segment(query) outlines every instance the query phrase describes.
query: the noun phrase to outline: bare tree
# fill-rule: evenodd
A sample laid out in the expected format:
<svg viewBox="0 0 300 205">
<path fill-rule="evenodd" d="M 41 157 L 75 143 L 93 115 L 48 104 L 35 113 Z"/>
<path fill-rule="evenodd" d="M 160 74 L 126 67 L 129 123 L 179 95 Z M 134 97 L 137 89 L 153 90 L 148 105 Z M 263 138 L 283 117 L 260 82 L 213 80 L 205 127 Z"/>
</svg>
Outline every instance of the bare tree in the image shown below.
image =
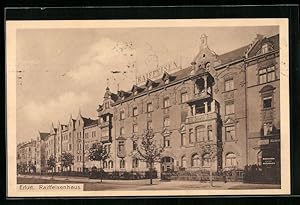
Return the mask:
<svg viewBox="0 0 300 205">
<path fill-rule="evenodd" d="M 100 173 L 101 183 L 102 181 L 103 175 L 102 162 L 103 162 L 110 157 L 109 151 L 108 151 L 102 143 L 94 143 L 90 149 L 89 150 L 89 154 L 88 156 L 91 161 L 99 161 L 100 167 Z"/>
<path fill-rule="evenodd" d="M 155 139 L 154 141 L 154 136 L 155 136 L 152 130 L 146 130 L 142 136 L 141 140 L 141 144 L 137 146 L 137 150 L 138 156 L 141 160 L 145 162 L 149 165 L 150 183 L 150 184 L 154 183 L 152 181 L 153 175 L 152 177 L 153 167 L 155 162 L 160 162 L 160 158 L 161 154 L 163 151 L 163 147 L 159 145 L 157 145 Z"/>
</svg>

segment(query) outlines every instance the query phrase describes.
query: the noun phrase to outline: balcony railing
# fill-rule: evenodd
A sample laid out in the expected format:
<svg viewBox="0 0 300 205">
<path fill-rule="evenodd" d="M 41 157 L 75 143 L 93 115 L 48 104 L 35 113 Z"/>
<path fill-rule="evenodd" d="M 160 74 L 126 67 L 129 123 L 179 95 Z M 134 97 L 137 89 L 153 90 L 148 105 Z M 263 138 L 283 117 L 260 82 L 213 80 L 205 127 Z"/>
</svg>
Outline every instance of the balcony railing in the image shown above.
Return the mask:
<svg viewBox="0 0 300 205">
<path fill-rule="evenodd" d="M 110 137 L 108 136 L 101 136 L 100 139 L 101 142 L 106 142 L 110 141 Z"/>
<path fill-rule="evenodd" d="M 204 121 L 211 119 L 214 119 L 218 117 L 218 114 L 216 112 L 213 112 L 209 113 L 197 114 L 193 116 L 188 116 L 186 120 L 187 123 L 192 123 Z"/>
<path fill-rule="evenodd" d="M 100 125 L 101 128 L 106 127 L 108 127 L 110 125 L 109 121 L 103 121 L 105 122 L 101 122 Z"/>
<path fill-rule="evenodd" d="M 119 158 L 123 158 L 126 157 L 126 151 L 124 150 L 117 150 L 117 155 Z"/>
</svg>

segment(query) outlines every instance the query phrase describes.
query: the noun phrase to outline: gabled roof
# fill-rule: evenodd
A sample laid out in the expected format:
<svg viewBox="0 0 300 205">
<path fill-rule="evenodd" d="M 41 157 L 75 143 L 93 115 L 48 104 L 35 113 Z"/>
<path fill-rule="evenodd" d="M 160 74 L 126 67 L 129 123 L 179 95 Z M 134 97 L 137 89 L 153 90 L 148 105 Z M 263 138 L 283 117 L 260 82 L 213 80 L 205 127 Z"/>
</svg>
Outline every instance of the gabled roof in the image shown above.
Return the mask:
<svg viewBox="0 0 300 205">
<path fill-rule="evenodd" d="M 150 84 L 154 83 L 156 84 L 155 88 L 163 87 L 165 85 L 164 81 L 166 78 L 171 76 L 170 83 L 182 80 L 183 79 L 189 77 L 190 74 L 194 66 L 190 66 L 188 67 L 180 70 L 171 74 L 171 75 L 166 72 L 164 73 L 162 78 L 155 80 L 150 80 L 148 79 L 144 85 L 138 86 L 138 88 L 142 90 L 138 93 L 140 94 L 148 92 L 147 88 Z M 218 60 L 221 62 L 218 66 L 218 67 L 235 61 L 244 59 L 245 57 L 246 52 L 253 47 L 253 43 L 252 43 L 239 48 L 220 55 L 216 55 Z M 279 36 L 278 34 L 267 38 L 262 38 L 268 40 L 268 42 L 271 42 L 275 51 L 279 49 Z M 131 94 L 126 97 L 125 96 L 125 100 L 133 98 L 133 93 L 129 91 L 126 93 Z M 122 98 L 119 97 L 113 102 L 118 103 L 122 101 Z M 197 70 L 196 75 L 205 72 L 204 70 Z M 131 91 L 133 90 L 135 86 L 133 86 Z"/>
<path fill-rule="evenodd" d="M 98 124 L 98 120 L 94 120 L 90 118 L 88 118 L 82 117 L 82 118 L 84 122 L 84 127 L 90 126 L 93 125 L 97 125 Z"/>
<path fill-rule="evenodd" d="M 44 132 L 39 132 L 40 136 L 40 139 L 44 141 L 47 140 L 50 133 Z"/>
</svg>

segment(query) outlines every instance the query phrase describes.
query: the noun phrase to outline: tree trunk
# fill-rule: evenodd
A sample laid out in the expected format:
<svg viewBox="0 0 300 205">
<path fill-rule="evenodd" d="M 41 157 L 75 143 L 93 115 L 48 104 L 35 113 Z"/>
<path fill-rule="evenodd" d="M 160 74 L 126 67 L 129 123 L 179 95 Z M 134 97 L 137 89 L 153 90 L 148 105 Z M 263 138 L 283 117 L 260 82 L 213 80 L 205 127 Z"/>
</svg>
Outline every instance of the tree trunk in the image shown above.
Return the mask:
<svg viewBox="0 0 300 205">
<path fill-rule="evenodd" d="M 153 166 L 151 162 L 150 165 L 150 174 L 149 172 L 150 176 L 150 184 L 152 185 L 153 184 L 152 175 L 152 166 Z"/>
<path fill-rule="evenodd" d="M 210 161 L 210 186 L 213 187 L 213 183 L 212 174 L 212 164 Z"/>
<path fill-rule="evenodd" d="M 100 165 L 100 170 L 99 168 L 100 174 L 100 181 L 102 184 L 103 175 L 102 177 L 103 173 L 102 175 L 102 169 L 101 171 L 102 167 L 101 164 L 101 160 L 99 161 Z"/>
</svg>

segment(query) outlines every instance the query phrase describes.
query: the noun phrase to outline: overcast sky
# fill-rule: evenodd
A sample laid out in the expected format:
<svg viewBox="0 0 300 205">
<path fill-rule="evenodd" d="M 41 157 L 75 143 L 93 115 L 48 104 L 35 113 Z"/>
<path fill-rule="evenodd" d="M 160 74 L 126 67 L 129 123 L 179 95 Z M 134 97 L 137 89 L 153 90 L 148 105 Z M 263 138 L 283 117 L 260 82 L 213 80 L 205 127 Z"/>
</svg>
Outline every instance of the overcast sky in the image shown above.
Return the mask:
<svg viewBox="0 0 300 205">
<path fill-rule="evenodd" d="M 94 29 L 29 29 L 17 31 L 17 70 L 21 70 L 21 73 L 17 72 L 18 77 L 17 88 L 17 141 L 20 142 L 37 137 L 38 131 L 49 132 L 52 121 L 56 127 L 58 122 L 67 123 L 71 114 L 76 119 L 80 109 L 83 116 L 90 117 L 96 119 L 97 115 L 96 109 L 101 102 L 107 85 L 115 92 L 118 84 L 122 90 L 130 89 L 135 80 L 135 75 L 145 73 L 154 69 L 159 65 L 175 62 L 183 67 L 189 66 L 199 49 L 200 43 L 200 37 L 204 32 L 208 37 L 208 45 L 216 54 L 221 54 L 251 43 L 255 38 L 257 34 L 271 36 L 279 33 L 278 27 L 269 27 L 209 28 L 200 27 L 196 28 L 142 28 L 118 29 L 114 28 Z M 126 71 L 126 75 L 116 74 L 111 74 L 112 70 Z"/>
</svg>

